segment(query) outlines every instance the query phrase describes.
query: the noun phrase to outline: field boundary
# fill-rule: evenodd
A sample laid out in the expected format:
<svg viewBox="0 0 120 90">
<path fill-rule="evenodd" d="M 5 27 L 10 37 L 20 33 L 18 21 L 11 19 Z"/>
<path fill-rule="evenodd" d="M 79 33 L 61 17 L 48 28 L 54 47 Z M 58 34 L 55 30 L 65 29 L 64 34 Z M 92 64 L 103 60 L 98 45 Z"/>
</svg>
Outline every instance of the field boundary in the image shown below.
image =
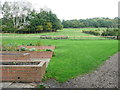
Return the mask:
<svg viewBox="0 0 120 90">
<path fill-rule="evenodd" d="M 45 37 L 41 36 L 43 37 L 39 36 L 16 36 L 12 35 L 14 36 L 0 36 L 0 37 L 4 38 L 5 37 L 18 38 L 16 37 L 28 38 L 26 37 L 30 38 L 28 37 L 33 37 L 41 39 L 52 39 L 56 40 L 61 39 L 80 39 L 89 40 L 87 39 L 91 40 L 89 39 L 95 40 L 93 39 L 97 40 L 95 39 L 100 40 L 106 40 L 107 38 L 107 40 L 111 39 L 115 40 L 118 39 L 118 36 L 43 36 Z"/>
<path fill-rule="evenodd" d="M 117 36 L 40 36 L 40 39 L 103 39 L 101 40 L 110 39 L 117 39 Z"/>
</svg>

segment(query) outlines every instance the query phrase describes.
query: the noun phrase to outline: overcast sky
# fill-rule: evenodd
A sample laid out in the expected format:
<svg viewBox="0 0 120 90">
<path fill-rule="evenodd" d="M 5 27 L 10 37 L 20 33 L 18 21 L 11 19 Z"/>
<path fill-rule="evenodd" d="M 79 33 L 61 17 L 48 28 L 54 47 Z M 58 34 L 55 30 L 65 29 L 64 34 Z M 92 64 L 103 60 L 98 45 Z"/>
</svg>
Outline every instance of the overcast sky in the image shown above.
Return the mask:
<svg viewBox="0 0 120 90">
<path fill-rule="evenodd" d="M 47 7 L 51 9 L 56 15 L 57 13 L 58 18 L 62 20 L 63 19 L 67 20 L 67 19 L 71 20 L 69 19 L 83 19 L 87 18 L 100 17 L 106 17 L 113 18 L 118 16 L 118 4 L 119 0 L 26 0 L 30 2 L 31 2 L 36 9 L 38 9 L 42 7 Z"/>
</svg>

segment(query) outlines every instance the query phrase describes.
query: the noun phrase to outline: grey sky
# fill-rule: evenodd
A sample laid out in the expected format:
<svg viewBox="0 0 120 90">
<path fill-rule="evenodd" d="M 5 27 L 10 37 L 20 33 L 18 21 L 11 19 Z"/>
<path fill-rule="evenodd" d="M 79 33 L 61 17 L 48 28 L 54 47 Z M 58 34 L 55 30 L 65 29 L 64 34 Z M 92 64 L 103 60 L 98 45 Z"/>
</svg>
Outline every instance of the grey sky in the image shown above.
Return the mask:
<svg viewBox="0 0 120 90">
<path fill-rule="evenodd" d="M 26 0 L 30 2 L 31 2 L 34 8 L 38 9 L 42 7 L 47 7 L 51 9 L 56 15 L 57 13 L 58 18 L 62 20 L 63 19 L 81 19 L 86 18 L 101 17 L 106 17 L 113 18 L 118 16 L 118 4 L 119 0 Z M 18 2 L 20 0 L 17 0 Z M 14 0 L 11 1 L 16 1 Z"/>
</svg>

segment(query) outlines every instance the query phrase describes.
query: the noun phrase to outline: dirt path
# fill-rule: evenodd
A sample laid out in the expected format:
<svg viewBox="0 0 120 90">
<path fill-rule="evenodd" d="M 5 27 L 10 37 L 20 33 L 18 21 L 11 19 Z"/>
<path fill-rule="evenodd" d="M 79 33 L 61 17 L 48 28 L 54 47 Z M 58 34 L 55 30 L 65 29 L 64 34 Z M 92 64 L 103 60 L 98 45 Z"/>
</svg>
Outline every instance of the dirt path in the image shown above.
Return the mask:
<svg viewBox="0 0 120 90">
<path fill-rule="evenodd" d="M 63 83 L 59 83 L 55 80 L 53 79 L 46 81 L 42 83 L 39 84 L 43 84 L 48 87 L 53 88 L 117 88 L 118 86 L 118 54 L 120 55 L 120 51 L 119 53 L 116 54 L 111 57 L 110 58 L 110 59 L 105 62 L 101 67 L 92 73 L 81 76 L 79 76 L 74 79 L 72 79 L 68 81 Z"/>
</svg>

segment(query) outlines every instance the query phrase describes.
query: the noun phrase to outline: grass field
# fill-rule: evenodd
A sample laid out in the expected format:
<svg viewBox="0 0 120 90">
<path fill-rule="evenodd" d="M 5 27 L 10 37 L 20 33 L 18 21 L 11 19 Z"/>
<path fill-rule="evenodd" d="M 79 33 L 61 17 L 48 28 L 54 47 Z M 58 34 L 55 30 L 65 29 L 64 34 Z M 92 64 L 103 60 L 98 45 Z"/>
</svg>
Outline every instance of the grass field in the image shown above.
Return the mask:
<svg viewBox="0 0 120 90">
<path fill-rule="evenodd" d="M 11 43 L 15 43 L 19 45 L 23 44 L 34 43 L 38 41 L 39 41 L 44 45 L 55 45 L 56 47 L 55 51 L 55 55 L 52 59 L 47 69 L 47 71 L 45 75 L 47 79 L 50 78 L 54 78 L 60 82 L 63 82 L 71 78 L 73 78 L 79 75 L 83 75 L 84 74 L 92 71 L 99 67 L 103 62 L 109 58 L 109 56 L 113 55 L 114 53 L 118 52 L 118 41 L 116 40 L 71 40 L 42 40 L 37 37 L 32 37 L 34 36 L 41 35 L 41 34 L 25 34 L 31 36 L 28 38 L 22 37 L 24 35 L 20 34 L 3 34 L 3 36 L 17 36 L 22 36 L 20 37 L 3 37 L 3 44 Z M 73 32 L 76 35 L 84 35 L 88 36 L 88 34 L 81 33 L 80 31 L 84 29 L 65 29 L 60 31 L 51 33 L 42 33 L 43 36 L 44 35 L 48 34 L 51 35 L 60 35 L 65 34 L 63 35 L 69 34 L 67 35 L 72 35 Z"/>
<path fill-rule="evenodd" d="M 47 35 L 56 36 L 60 35 L 73 36 L 93 36 L 93 35 L 82 33 L 80 32 L 83 30 L 97 30 L 98 28 L 66 28 L 62 30 L 59 30 L 56 32 L 40 33 L 32 34 L 12 34 L 6 33 L 8 34 L 2 34 L 2 36 L 23 36 L 21 37 L 25 36 L 29 36 L 32 37 L 30 36 L 34 37 L 35 36 L 36 37 L 40 35 Z M 104 28 L 99 28 L 101 29 L 106 29 Z"/>
<path fill-rule="evenodd" d="M 58 30 L 57 32 L 50 32 L 42 33 L 28 34 L 18 34 L 10 33 L 12 34 L 6 33 L 2 34 L 3 37 L 6 38 L 4 37 L 8 38 L 6 37 L 10 38 L 8 37 L 15 38 L 24 39 L 26 37 L 33 38 L 31 39 L 35 38 L 35 40 L 37 36 L 39 39 L 40 35 L 44 35 L 57 36 L 68 36 L 70 40 L 71 39 L 107 39 L 109 38 L 105 38 L 101 37 L 88 34 L 84 33 L 82 33 L 82 30 L 98 30 L 98 28 L 66 28 L 62 30 Z M 102 30 L 106 28 L 104 28 L 99 28 L 99 30 Z M 86 37 L 87 36 L 89 37 Z"/>
</svg>

